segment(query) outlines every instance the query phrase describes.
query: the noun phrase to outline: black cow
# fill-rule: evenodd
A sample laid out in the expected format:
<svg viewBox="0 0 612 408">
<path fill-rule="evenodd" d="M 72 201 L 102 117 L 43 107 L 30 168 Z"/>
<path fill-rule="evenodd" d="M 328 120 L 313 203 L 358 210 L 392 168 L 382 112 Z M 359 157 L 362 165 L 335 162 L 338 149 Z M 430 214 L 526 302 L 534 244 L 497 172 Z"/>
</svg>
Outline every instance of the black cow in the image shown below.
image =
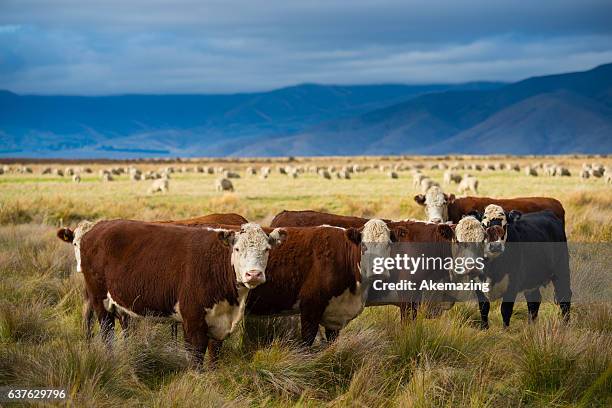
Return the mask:
<svg viewBox="0 0 612 408">
<path fill-rule="evenodd" d="M 509 326 L 515 300 L 519 292 L 524 292 L 528 307 L 530 321 L 536 320 L 541 302 L 540 287 L 552 282 L 555 293 L 555 301 L 559 304 L 564 321 L 568 321 L 571 303 L 569 256 L 564 224 L 552 211 L 547 210 L 539 212 L 524 214 L 514 210 L 506 214 L 506 220 L 496 220 L 489 223 L 488 234 L 498 228 L 497 241 L 489 238 L 491 252 L 504 251 L 489 261 L 480 278 L 484 281 L 489 282 L 490 290 L 487 296 L 481 292 L 477 292 L 483 328 L 488 327 L 489 298 L 495 299 L 502 298 L 501 313 L 505 327 Z"/>
</svg>

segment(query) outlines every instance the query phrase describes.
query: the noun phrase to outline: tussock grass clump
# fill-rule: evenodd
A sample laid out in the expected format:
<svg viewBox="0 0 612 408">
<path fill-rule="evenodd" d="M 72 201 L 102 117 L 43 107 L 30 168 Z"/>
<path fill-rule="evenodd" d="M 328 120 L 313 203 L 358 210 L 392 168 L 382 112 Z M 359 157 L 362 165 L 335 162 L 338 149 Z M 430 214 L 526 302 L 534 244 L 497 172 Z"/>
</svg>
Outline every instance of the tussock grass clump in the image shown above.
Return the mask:
<svg viewBox="0 0 612 408">
<path fill-rule="evenodd" d="M 60 340 L 17 350 L 18 356 L 12 357 L 21 361 L 20 367 L 16 371 L 10 383 L 15 384 L 26 384 L 31 387 L 45 387 L 68 388 L 70 394 L 78 399 L 87 401 L 91 400 L 95 401 L 107 397 L 115 397 L 119 399 L 128 399 L 135 396 L 141 396 L 145 389 L 133 373 L 129 361 L 111 351 L 98 341 L 87 344 L 79 342 Z"/>
<path fill-rule="evenodd" d="M 252 357 L 239 353 L 224 356 L 219 364 L 219 372 L 227 388 L 238 391 L 237 396 L 253 395 L 259 400 L 266 400 L 274 398 L 287 401 L 296 399 L 312 387 L 310 376 L 313 366 L 311 356 L 307 351 L 298 347 L 294 344 L 277 340 L 265 348 L 254 351 Z"/>
<path fill-rule="evenodd" d="M 186 370 L 190 365 L 189 354 L 182 345 L 171 339 L 170 330 L 167 324 L 156 324 L 146 321 L 140 322 L 136 321 L 131 323 L 139 327 L 132 327 L 125 335 L 125 340 L 118 345 L 117 353 L 128 362 L 138 379 L 151 388 L 158 386 L 160 381 L 169 375 Z"/>
<path fill-rule="evenodd" d="M 176 407 L 194 408 L 205 407 L 225 407 L 230 408 L 235 407 L 248 406 L 250 401 L 244 397 L 230 398 L 225 395 L 221 385 L 218 384 L 215 373 L 210 372 L 200 373 L 193 371 L 188 371 L 184 373 L 176 376 L 161 387 L 157 393 L 153 395 L 150 406 L 157 408 Z"/>
<path fill-rule="evenodd" d="M 575 331 L 565 326 L 557 319 L 551 319 L 532 326 L 526 327 L 515 340 L 516 346 L 518 368 L 521 374 L 521 381 L 527 396 L 536 400 L 544 397 L 571 402 L 581 395 L 604 374 L 612 362 L 612 337 L 606 335 Z M 604 393 L 592 391 L 591 399 L 604 398 L 610 387 Z"/>
<path fill-rule="evenodd" d="M 35 343 L 43 342 L 53 337 L 56 333 L 56 328 L 53 322 L 54 318 L 43 303 L 30 303 L 16 306 L 5 301 L 0 302 L 0 342 Z"/>
<path fill-rule="evenodd" d="M 473 356 L 477 356 L 481 350 L 485 348 L 488 341 L 485 333 L 472 327 L 466 323 L 447 319 L 427 320 L 420 314 L 415 321 L 398 327 L 392 342 L 392 351 L 399 362 L 408 365 L 414 362 L 418 363 L 425 359 L 436 362 L 443 362 L 449 365 L 456 365 L 472 360 Z"/>
</svg>

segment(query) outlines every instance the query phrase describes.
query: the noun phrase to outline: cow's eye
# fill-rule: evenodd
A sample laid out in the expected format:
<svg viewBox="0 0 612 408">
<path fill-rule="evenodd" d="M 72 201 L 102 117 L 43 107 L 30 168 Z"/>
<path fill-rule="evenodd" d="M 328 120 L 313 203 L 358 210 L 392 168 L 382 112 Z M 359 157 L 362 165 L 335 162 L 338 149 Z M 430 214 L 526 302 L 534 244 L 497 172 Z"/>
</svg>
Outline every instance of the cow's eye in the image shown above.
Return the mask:
<svg viewBox="0 0 612 408">
<path fill-rule="evenodd" d="M 236 246 L 234 249 L 235 252 L 239 252 L 239 250 Z"/>
</svg>

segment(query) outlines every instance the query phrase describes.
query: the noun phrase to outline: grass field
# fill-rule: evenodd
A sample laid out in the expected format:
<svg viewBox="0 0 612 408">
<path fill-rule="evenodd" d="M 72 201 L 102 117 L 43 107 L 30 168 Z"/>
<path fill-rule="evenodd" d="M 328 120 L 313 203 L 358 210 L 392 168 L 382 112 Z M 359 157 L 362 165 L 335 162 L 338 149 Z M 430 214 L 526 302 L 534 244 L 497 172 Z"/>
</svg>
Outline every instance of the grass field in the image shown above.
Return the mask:
<svg viewBox="0 0 612 408">
<path fill-rule="evenodd" d="M 334 344 L 317 343 L 312 349 L 302 349 L 288 330 L 268 340 L 252 334 L 264 323 L 249 323 L 249 330 L 240 329 L 225 342 L 218 369 L 199 372 L 190 367 L 188 356 L 182 345 L 172 342 L 169 327 L 142 320 L 129 338 L 119 337 L 111 353 L 97 339 L 88 344 L 81 326 L 82 276 L 76 273 L 72 248 L 54 237 L 58 225 L 73 225 L 81 219 L 122 218 L 149 220 L 186 218 L 213 212 L 238 212 L 251 220 L 265 224 L 282 209 L 312 209 L 342 214 L 399 219 L 423 217 L 422 209 L 415 204 L 411 173 L 402 171 L 396 180 L 377 170 L 352 175 L 352 180 L 325 180 L 309 172 L 295 179 L 274 172 L 267 180 L 243 175 L 247 162 L 219 164 L 240 171 L 241 179 L 233 179 L 236 193 L 217 193 L 213 185 L 217 176 L 194 173 L 173 173 L 168 194 L 147 195 L 151 181 L 131 181 L 125 175 L 110 183 L 102 183 L 96 173 L 109 164 L 91 164 L 94 174 L 83 174 L 80 185 L 68 178 L 40 174 L 41 167 L 64 167 L 68 165 L 32 164 L 33 174 L 0 174 L 0 385 L 67 388 L 72 406 L 365 406 L 434 407 L 577 406 L 612 406 L 612 304 L 575 305 L 570 325 L 560 324 L 555 304 L 543 304 L 537 324 L 529 325 L 525 303 L 517 303 L 511 328 L 503 331 L 497 303 L 492 306 L 490 330 L 479 330 L 477 304 L 459 304 L 435 320 L 419 316 L 416 321 L 400 326 L 397 307 L 369 308 L 349 325 Z M 559 157 L 510 159 L 523 165 L 529 162 L 552 162 L 569 167 L 572 177 L 527 177 L 523 171 L 469 171 L 480 179 L 479 195 L 493 196 L 551 196 L 559 199 L 566 209 L 568 240 L 575 242 L 612 242 L 612 187 L 600 179 L 580 181 L 577 173 L 582 163 L 595 161 L 610 166 L 612 159 Z M 375 159 L 320 159 L 321 164 L 370 163 Z M 426 170 L 422 171 L 441 183 L 443 170 Z M 159 164 L 135 164 L 143 170 L 163 167 Z M 455 192 L 455 185 L 444 189 Z"/>
</svg>

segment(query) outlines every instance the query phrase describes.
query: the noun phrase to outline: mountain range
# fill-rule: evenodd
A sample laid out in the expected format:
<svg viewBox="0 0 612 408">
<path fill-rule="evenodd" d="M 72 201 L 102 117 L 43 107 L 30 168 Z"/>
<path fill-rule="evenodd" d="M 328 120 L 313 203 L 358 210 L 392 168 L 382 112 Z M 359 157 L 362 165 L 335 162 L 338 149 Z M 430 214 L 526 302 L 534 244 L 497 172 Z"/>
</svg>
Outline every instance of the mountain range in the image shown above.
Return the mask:
<svg viewBox="0 0 612 408">
<path fill-rule="evenodd" d="M 527 154 L 612 153 L 612 63 L 588 71 L 530 78 L 516 83 L 478 82 L 462 84 L 341 86 L 306 84 L 267 92 L 224 95 L 170 95 L 58 96 L 18 95 L 8 91 L 0 91 L 0 157 L 116 158 L 141 157 L 358 155 L 373 154 Z"/>
</svg>

